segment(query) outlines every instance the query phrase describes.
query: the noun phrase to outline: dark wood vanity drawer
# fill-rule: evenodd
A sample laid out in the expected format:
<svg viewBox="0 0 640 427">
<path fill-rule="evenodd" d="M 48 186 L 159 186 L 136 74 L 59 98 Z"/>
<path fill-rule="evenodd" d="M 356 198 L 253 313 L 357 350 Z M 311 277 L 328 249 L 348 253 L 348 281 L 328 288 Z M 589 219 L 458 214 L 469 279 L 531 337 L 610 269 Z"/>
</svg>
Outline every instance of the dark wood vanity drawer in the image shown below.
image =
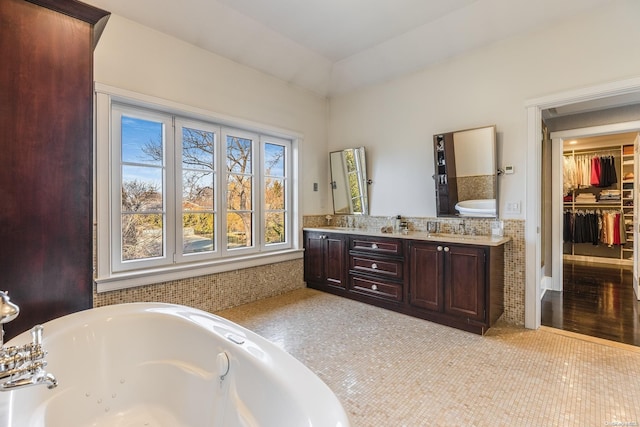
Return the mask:
<svg viewBox="0 0 640 427">
<path fill-rule="evenodd" d="M 377 280 L 353 275 L 350 278 L 350 289 L 351 291 L 379 298 L 397 301 L 402 301 L 402 285 L 398 284 L 385 282 L 381 280 Z"/>
<path fill-rule="evenodd" d="M 403 275 L 403 264 L 401 261 L 385 260 L 376 259 L 354 255 L 350 255 L 350 268 L 355 271 L 362 272 L 390 277 L 398 279 L 402 279 Z"/>
<path fill-rule="evenodd" d="M 352 237 L 350 240 L 350 249 L 354 250 L 367 252 L 401 256 L 403 251 L 402 241 L 397 239 L 374 238 L 360 237 Z"/>
</svg>

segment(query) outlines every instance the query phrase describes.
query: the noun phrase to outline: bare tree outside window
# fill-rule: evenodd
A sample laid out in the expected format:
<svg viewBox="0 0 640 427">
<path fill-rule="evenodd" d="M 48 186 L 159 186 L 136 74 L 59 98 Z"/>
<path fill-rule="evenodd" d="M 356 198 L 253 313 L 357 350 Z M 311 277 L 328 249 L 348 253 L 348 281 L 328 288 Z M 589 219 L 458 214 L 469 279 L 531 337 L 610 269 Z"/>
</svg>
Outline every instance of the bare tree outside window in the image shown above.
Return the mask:
<svg viewBox="0 0 640 427">
<path fill-rule="evenodd" d="M 129 106 L 113 106 L 114 116 L 119 118 L 113 134 L 120 133 L 119 150 L 114 147 L 116 158 L 120 156 L 119 199 L 113 195 L 111 200 L 114 217 L 113 227 L 118 227 L 121 258 L 113 261 L 114 270 L 121 271 L 212 260 L 218 257 L 237 257 L 259 251 L 276 251 L 291 244 L 289 234 L 289 153 L 292 141 L 267 137 L 248 130 L 226 128 L 207 122 Z"/>
<path fill-rule="evenodd" d="M 265 244 L 282 243 L 286 241 L 286 229 L 285 225 L 286 211 L 286 201 L 285 158 L 286 148 L 281 145 L 270 143 L 266 143 L 264 147 L 264 172 L 265 234 Z"/>
<path fill-rule="evenodd" d="M 243 247 L 250 247 L 254 245 L 252 235 L 253 223 L 253 140 L 237 137 L 228 135 L 227 140 L 227 228 L 227 249 Z"/>
<path fill-rule="evenodd" d="M 215 245 L 215 136 L 213 132 L 186 127 L 182 127 L 182 199 L 183 253 L 187 254 L 199 252 L 214 251 Z"/>
<path fill-rule="evenodd" d="M 133 117 L 123 116 L 122 121 L 122 128 L 121 171 L 122 175 L 121 194 L 122 260 L 129 261 L 163 256 L 164 246 L 164 203 L 162 187 L 163 173 L 163 156 L 157 157 L 156 152 L 162 152 L 163 140 L 163 123 Z M 149 151 L 147 147 L 155 147 Z"/>
</svg>

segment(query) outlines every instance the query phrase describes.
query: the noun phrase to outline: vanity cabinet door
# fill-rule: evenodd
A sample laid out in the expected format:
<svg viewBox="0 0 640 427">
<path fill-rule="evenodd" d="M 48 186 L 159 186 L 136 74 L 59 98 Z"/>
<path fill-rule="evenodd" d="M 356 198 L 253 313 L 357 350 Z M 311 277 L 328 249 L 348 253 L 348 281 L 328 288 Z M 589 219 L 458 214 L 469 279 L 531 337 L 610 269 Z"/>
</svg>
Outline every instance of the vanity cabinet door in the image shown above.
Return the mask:
<svg viewBox="0 0 640 427">
<path fill-rule="evenodd" d="M 319 282 L 324 280 L 324 251 L 325 242 L 319 234 L 313 233 L 305 233 L 305 238 L 304 242 L 305 246 L 304 265 L 304 277 L 306 282 L 315 281 Z"/>
<path fill-rule="evenodd" d="M 338 234 L 334 235 L 328 233 L 306 232 L 304 234 L 305 249 L 304 266 L 304 273 L 305 281 L 322 285 L 330 285 L 344 288 L 346 285 L 345 244 L 345 240 L 343 236 Z"/>
<path fill-rule="evenodd" d="M 422 243 L 412 243 L 410 249 L 409 300 L 409 304 L 417 307 L 435 311 L 442 311 L 444 307 L 443 289 L 444 271 L 444 257 L 443 246 L 438 244 Z"/>
<path fill-rule="evenodd" d="M 485 313 L 486 305 L 485 301 L 486 277 L 485 249 L 471 246 L 457 246 L 445 245 L 446 254 L 444 262 L 445 284 L 445 313 L 480 321 L 485 321 Z"/>
<path fill-rule="evenodd" d="M 346 287 L 346 282 L 345 278 L 346 274 L 345 255 L 345 239 L 341 236 L 334 236 L 328 235 L 325 240 L 326 244 L 325 270 L 326 274 L 326 283 L 335 286 Z"/>
</svg>

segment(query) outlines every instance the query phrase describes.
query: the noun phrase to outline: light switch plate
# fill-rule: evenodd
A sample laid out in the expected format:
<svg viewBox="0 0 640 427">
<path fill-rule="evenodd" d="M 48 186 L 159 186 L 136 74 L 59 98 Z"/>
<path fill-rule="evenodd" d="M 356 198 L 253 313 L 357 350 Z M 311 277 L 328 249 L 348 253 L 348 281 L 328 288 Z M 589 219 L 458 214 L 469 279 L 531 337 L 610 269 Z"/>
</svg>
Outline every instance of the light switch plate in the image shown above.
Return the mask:
<svg viewBox="0 0 640 427">
<path fill-rule="evenodd" d="M 517 202 L 507 202 L 505 208 L 506 213 L 511 214 L 520 214 L 521 212 L 520 201 L 515 201 Z"/>
</svg>

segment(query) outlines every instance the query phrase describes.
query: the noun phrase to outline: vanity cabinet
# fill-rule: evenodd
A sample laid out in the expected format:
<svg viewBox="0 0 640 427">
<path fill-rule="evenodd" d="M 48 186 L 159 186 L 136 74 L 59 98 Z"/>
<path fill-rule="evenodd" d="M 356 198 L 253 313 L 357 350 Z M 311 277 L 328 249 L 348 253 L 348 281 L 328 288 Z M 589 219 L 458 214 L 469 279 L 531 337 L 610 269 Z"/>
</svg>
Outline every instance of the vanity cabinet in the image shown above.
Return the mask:
<svg viewBox="0 0 640 427">
<path fill-rule="evenodd" d="M 403 244 L 401 240 L 375 237 L 357 236 L 349 236 L 349 291 L 389 302 L 399 302 L 403 300 L 404 267 L 404 257 Z"/>
<path fill-rule="evenodd" d="M 482 334 L 501 316 L 504 310 L 504 245 L 488 246 L 439 242 L 407 241 L 409 257 L 408 302 L 411 313 L 420 317 L 458 328 Z"/>
<path fill-rule="evenodd" d="M 410 242 L 410 257 L 411 271 L 409 281 L 409 304 L 418 307 L 437 312 L 455 316 L 456 320 L 463 319 L 468 322 L 474 321 L 485 324 L 486 306 L 485 292 L 487 288 L 486 261 L 487 248 L 462 245 L 456 245 L 437 243 L 422 243 Z"/>
<path fill-rule="evenodd" d="M 485 244 L 458 242 L 454 243 L 404 237 L 390 237 L 375 235 L 340 233 L 326 233 L 304 230 L 305 252 L 305 279 L 309 287 L 325 291 L 410 315 L 483 335 L 504 312 L 504 243 L 509 239 L 503 239 L 499 244 Z"/>
<path fill-rule="evenodd" d="M 305 250 L 304 265 L 304 277 L 306 282 L 312 286 L 322 289 L 326 287 L 331 287 L 343 289 L 346 288 L 346 236 L 342 234 L 336 234 L 320 232 L 304 232 L 304 246 Z"/>
</svg>

